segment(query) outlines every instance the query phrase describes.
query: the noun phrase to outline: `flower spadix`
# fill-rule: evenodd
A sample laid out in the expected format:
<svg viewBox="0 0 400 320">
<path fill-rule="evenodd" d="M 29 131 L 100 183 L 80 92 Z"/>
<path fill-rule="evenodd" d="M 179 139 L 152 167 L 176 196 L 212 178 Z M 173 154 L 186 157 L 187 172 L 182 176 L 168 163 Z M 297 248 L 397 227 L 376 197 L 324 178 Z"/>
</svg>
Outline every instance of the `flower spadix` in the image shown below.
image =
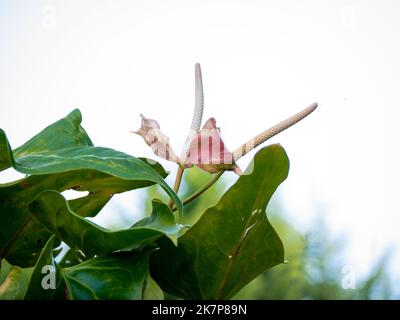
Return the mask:
<svg viewBox="0 0 400 320">
<path fill-rule="evenodd" d="M 162 132 L 159 124 L 156 120 L 146 118 L 142 115 L 141 127 L 135 133 L 141 136 L 144 140 L 152 149 L 155 154 L 164 159 L 178 163 L 180 167 L 185 168 L 190 167 L 194 165 L 210 173 L 214 173 L 228 170 L 240 174 L 241 172 L 235 161 L 237 160 L 270 138 L 288 128 L 301 120 L 314 111 L 318 107 L 317 103 L 313 103 L 308 107 L 294 115 L 272 127 L 262 132 L 232 152 L 227 148 L 222 139 L 220 128 L 217 127 L 215 118 L 209 118 L 200 130 L 204 106 L 204 102 L 203 85 L 200 64 L 195 64 L 195 106 L 191 126 L 180 156 L 178 157 L 170 145 L 169 138 Z"/>
<path fill-rule="evenodd" d="M 203 85 L 200 65 L 196 63 L 195 70 L 195 108 L 191 126 L 184 146 L 180 157 L 177 156 L 170 144 L 169 139 L 162 131 L 158 122 L 153 119 L 149 119 L 142 115 L 141 127 L 135 133 L 141 136 L 144 140 L 152 149 L 155 154 L 164 159 L 175 162 L 184 167 L 190 167 L 194 165 L 208 172 L 213 173 L 220 171 L 232 170 L 240 174 L 240 170 L 236 164 L 234 158 L 233 153 L 228 150 L 221 137 L 220 130 L 216 125 L 216 120 L 213 118 L 208 119 L 200 131 L 204 105 Z"/>
</svg>

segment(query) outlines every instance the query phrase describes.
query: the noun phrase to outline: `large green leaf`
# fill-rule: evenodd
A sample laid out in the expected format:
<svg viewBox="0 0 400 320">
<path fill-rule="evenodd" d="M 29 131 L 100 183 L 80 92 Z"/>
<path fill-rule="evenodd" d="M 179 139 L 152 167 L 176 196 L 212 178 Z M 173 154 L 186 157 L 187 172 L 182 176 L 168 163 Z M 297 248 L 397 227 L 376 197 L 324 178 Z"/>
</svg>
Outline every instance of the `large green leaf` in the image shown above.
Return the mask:
<svg viewBox="0 0 400 320">
<path fill-rule="evenodd" d="M 9 242 L 2 248 L 5 256 L 10 263 L 23 267 L 28 267 L 33 266 L 36 262 L 44 245 L 52 233 L 35 219 L 29 218 L 20 231 L 15 234 L 15 238 L 11 238 Z M 7 212 L 14 213 L 15 211 L 11 210 Z"/>
<path fill-rule="evenodd" d="M 116 231 L 111 231 L 101 227 L 90 221 L 74 213 L 62 195 L 54 191 L 45 191 L 38 196 L 29 206 L 32 215 L 44 225 L 60 239 L 73 249 L 79 249 L 86 255 L 90 257 L 101 254 L 109 253 L 119 250 L 126 250 L 136 248 L 149 243 L 164 235 L 166 236 L 176 244 L 180 232 L 184 226 L 176 224 L 174 216 L 168 206 L 158 201 L 153 201 L 153 211 L 150 218 L 146 218 L 128 229 Z"/>
<path fill-rule="evenodd" d="M 82 216 L 95 216 L 111 198 L 113 194 L 146 186 L 152 184 L 146 181 L 126 180 L 118 178 L 93 170 L 78 170 L 59 174 L 51 174 L 47 175 L 31 176 L 16 183 L 0 189 L 0 221 L 9 227 L 0 229 L 0 253 L 5 252 L 4 256 L 12 263 L 22 266 L 29 266 L 34 265 L 39 254 L 43 246 L 51 234 L 47 229 L 31 217 L 27 209 L 27 204 L 31 202 L 38 194 L 44 190 L 54 190 L 61 191 L 69 189 L 74 189 L 80 191 L 90 191 L 87 196 L 69 201 L 71 208 L 78 214 Z M 17 239 L 17 241 L 11 241 Z"/>
<path fill-rule="evenodd" d="M 27 289 L 29 280 L 33 268 L 23 269 L 17 266 L 10 265 L 5 259 L 1 260 L 0 275 L 0 300 L 18 300 L 23 299 L 25 293 Z"/>
<path fill-rule="evenodd" d="M 72 299 L 89 300 L 96 299 L 142 299 L 146 290 L 146 281 L 149 276 L 148 265 L 148 251 L 140 252 L 117 252 L 104 256 L 91 259 L 85 262 L 73 267 L 63 269 L 62 274 L 65 280 L 69 297 Z"/>
<path fill-rule="evenodd" d="M 12 266 L 12 265 L 8 263 L 5 259 L 4 259 L 0 261 L 0 284 L 2 284 L 7 276 Z"/>
<path fill-rule="evenodd" d="M 94 146 L 88 135 L 81 125 L 82 120 L 82 116 L 79 109 L 75 109 L 65 117 L 48 126 L 21 146 L 13 150 L 14 157 L 21 158 L 35 154 L 41 154 L 48 153 L 67 148 L 77 146 Z"/>
<path fill-rule="evenodd" d="M 26 143 L 12 152 L 5 133 L 0 129 L 0 170 L 11 166 L 22 173 L 31 174 L 31 176 L 12 183 L 0 185 L 0 222 L 2 226 L 0 230 L 0 258 L 6 257 L 10 262 L 23 266 L 29 266 L 34 265 L 42 248 L 51 234 L 29 215 L 26 205 L 31 201 L 41 192 L 45 190 L 52 190 L 63 191 L 69 189 L 91 192 L 88 196 L 71 201 L 71 207 L 79 214 L 90 216 L 95 216 L 107 202 L 113 194 L 147 186 L 156 183 L 160 184 L 170 195 L 181 209 L 181 204 L 175 193 L 169 187 L 163 179 L 167 174 L 158 163 L 145 161 L 111 149 L 94 147 L 84 129 L 80 126 L 81 116 L 79 110 L 75 110 L 66 117 L 49 126 Z"/>
<path fill-rule="evenodd" d="M 4 131 L 0 129 L 0 171 L 13 166 L 15 163 L 14 157 L 18 158 L 28 155 L 46 153 L 74 146 L 93 146 L 92 142 L 86 132 L 80 125 L 82 118 L 80 111 L 75 108 L 70 114 L 47 127 L 24 144 L 12 152 Z"/>
<path fill-rule="evenodd" d="M 74 299 L 162 299 L 163 295 L 161 290 L 150 276 L 148 269 L 148 254 L 150 248 L 140 252 L 119 252 L 95 258 L 69 268 L 60 268 L 55 264 L 53 256 L 54 236 L 48 240 L 34 268 L 23 269 L 18 267 L 9 265 L 5 260 L 2 266 L 0 281 L 0 299 L 24 299 L 29 300 L 62 299 L 67 297 Z M 55 271 L 55 287 L 45 289 L 43 282 L 48 283 L 45 278 L 48 274 L 48 269 L 43 272 L 43 267 L 52 266 Z"/>
<path fill-rule="evenodd" d="M 179 246 L 175 247 L 163 239 L 159 242 L 161 249 L 153 253 L 151 257 L 151 271 L 153 276 L 162 289 L 174 295 L 190 299 L 227 299 L 231 297 L 260 273 L 284 261 L 284 252 L 281 240 L 267 219 L 265 212 L 266 207 L 271 197 L 281 182 L 285 180 L 288 174 L 289 161 L 283 148 L 279 145 L 272 145 L 260 150 L 255 156 L 254 161 L 237 181 L 224 195 L 216 205 L 206 210 L 198 222 L 179 239 Z"/>
<path fill-rule="evenodd" d="M 62 149 L 38 152 L 34 148 L 29 154 L 29 149 L 23 146 L 15 150 L 24 150 L 14 153 L 23 155 L 14 157 L 10 149 L 8 141 L 3 131 L 0 131 L 0 145 L 6 149 L 0 150 L 0 159 L 6 158 L 11 156 L 9 164 L 16 170 L 22 173 L 34 175 L 57 174 L 79 170 L 94 170 L 121 179 L 131 181 L 143 181 L 156 183 L 160 184 L 175 202 L 181 212 L 182 206 L 175 192 L 169 187 L 161 176 L 147 163 L 139 159 L 122 152 L 107 148 L 88 146 L 69 146 Z M 63 139 L 63 137 L 53 137 L 53 139 Z M 36 137 L 35 141 L 39 139 L 40 134 Z M 46 133 L 45 138 L 49 139 Z M 28 144 L 35 144 L 28 141 Z M 48 129 L 43 130 L 47 133 Z"/>
<path fill-rule="evenodd" d="M 5 132 L 1 129 L 0 130 L 0 171 L 1 171 L 10 167 L 12 162 L 12 155 L 11 148 L 7 139 L 6 138 Z"/>
<path fill-rule="evenodd" d="M 145 300 L 163 300 L 164 298 L 164 294 L 162 290 L 150 275 L 148 275 L 145 282 L 144 286 L 142 299 Z"/>
</svg>

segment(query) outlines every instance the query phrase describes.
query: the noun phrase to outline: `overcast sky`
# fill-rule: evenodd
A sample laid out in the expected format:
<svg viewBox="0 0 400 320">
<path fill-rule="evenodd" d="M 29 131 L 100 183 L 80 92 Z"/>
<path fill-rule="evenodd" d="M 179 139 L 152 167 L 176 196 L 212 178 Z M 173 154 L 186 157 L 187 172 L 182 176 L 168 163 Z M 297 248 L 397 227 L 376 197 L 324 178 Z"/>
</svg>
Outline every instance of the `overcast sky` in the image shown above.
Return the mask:
<svg viewBox="0 0 400 320">
<path fill-rule="evenodd" d="M 0 0 L 0 127 L 6 131 L 14 148 L 45 127 L 78 106 L 84 115 L 83 125 L 96 145 L 107 146 L 138 156 L 154 157 L 140 137 L 129 134 L 129 130 L 138 129 L 140 122 L 139 113 L 158 120 L 177 151 L 182 146 L 190 125 L 194 99 L 194 64 L 199 61 L 202 66 L 205 96 L 205 119 L 214 115 L 228 149 L 234 149 L 254 135 L 316 101 L 320 104 L 318 110 L 304 121 L 271 140 L 284 146 L 291 160 L 291 169 L 288 180 L 278 190 L 286 214 L 296 228 L 303 231 L 309 229 L 319 214 L 323 214 L 334 235 L 348 237 L 347 257 L 342 261 L 343 265 L 351 264 L 359 274 L 368 271 L 389 246 L 394 248 L 393 270 L 399 272 L 400 258 L 399 152 L 400 60 L 400 1 L 253 1 L 98 1 L 10 1 Z M 129 197 L 115 198 L 119 205 L 135 214 Z M 238 162 L 243 170 L 252 156 L 248 155 Z M 174 164 L 160 160 L 168 170 L 175 170 Z M 0 177 L 3 182 L 14 175 L 9 171 Z"/>
</svg>

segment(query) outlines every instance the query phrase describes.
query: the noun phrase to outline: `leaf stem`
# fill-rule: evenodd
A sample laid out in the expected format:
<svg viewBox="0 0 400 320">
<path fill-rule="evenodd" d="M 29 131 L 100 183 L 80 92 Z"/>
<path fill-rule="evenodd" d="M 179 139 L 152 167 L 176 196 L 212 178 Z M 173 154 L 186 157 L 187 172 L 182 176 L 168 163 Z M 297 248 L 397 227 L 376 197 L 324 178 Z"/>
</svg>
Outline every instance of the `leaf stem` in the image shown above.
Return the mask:
<svg viewBox="0 0 400 320">
<path fill-rule="evenodd" d="M 210 188 L 213 184 L 217 182 L 224 172 L 225 171 L 220 171 L 220 172 L 213 176 L 213 178 L 209 181 L 206 184 L 191 195 L 182 201 L 183 205 L 185 205 L 191 202 L 201 195 Z M 176 211 L 177 209 L 175 206 L 172 210 L 172 211 Z"/>
<path fill-rule="evenodd" d="M 174 186 L 173 189 L 176 192 L 174 193 L 178 193 L 179 189 L 182 179 L 184 171 L 185 168 L 183 166 L 179 165 L 175 180 Z M 169 208 L 173 209 L 172 208 L 174 204 L 173 200 L 171 198 L 168 204 Z"/>
</svg>

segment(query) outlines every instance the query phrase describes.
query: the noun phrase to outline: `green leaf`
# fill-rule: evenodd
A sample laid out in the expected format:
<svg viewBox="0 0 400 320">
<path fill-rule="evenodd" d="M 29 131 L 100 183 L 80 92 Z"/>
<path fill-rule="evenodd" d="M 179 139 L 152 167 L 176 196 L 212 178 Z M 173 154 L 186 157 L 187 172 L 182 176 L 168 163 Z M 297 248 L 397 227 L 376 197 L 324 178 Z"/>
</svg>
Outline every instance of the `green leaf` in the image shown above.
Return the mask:
<svg viewBox="0 0 400 320">
<path fill-rule="evenodd" d="M 145 300 L 164 300 L 164 294 L 162 290 L 150 275 L 148 275 L 144 286 L 143 295 L 142 299 Z"/>
<path fill-rule="evenodd" d="M 20 231 L 16 233 L 15 238 L 10 239 L 10 242 L 3 247 L 4 255 L 11 264 L 23 267 L 28 267 L 33 266 L 36 262 L 44 245 L 45 245 L 47 240 L 51 237 L 52 233 L 35 219 L 34 220 L 30 215 L 29 218 Z M 16 212 L 15 210 L 10 210 L 9 213 L 12 214 Z M 0 232 L 6 233 L 6 229 Z"/>
<path fill-rule="evenodd" d="M 34 268 L 31 276 L 29 282 L 28 288 L 26 293 L 24 297 L 25 300 L 37 300 L 54 299 L 58 299 L 62 298 L 62 290 L 59 288 L 62 287 L 62 279 L 59 271 L 55 263 L 53 256 L 53 247 L 55 242 L 55 238 L 53 235 L 47 242 Z M 43 283 L 48 284 L 45 277 L 51 276 L 49 272 L 54 272 L 54 288 L 44 288 Z M 46 268 L 51 268 L 54 270 L 46 269 Z"/>
<path fill-rule="evenodd" d="M 121 179 L 131 181 L 143 181 L 157 183 L 164 189 L 175 202 L 178 207 L 182 211 L 182 206 L 177 196 L 164 180 L 150 165 L 139 159 L 118 151 L 109 148 L 88 146 L 75 146 L 43 153 L 34 152 L 31 154 L 26 154 L 22 157 L 14 158 L 12 164 L 14 169 L 22 173 L 34 175 L 56 174 L 79 170 L 93 170 Z"/>
<path fill-rule="evenodd" d="M 0 265 L 0 284 L 2 284 L 7 276 L 12 266 L 10 263 L 9 263 L 4 259 L 2 259 Z"/>
<path fill-rule="evenodd" d="M 31 176 L 16 183 L 10 184 L 6 187 L 0 188 L 0 219 L 1 223 L 9 227 L 0 229 L 0 254 L 5 257 L 14 264 L 22 266 L 33 266 L 42 248 L 51 234 L 47 229 L 30 216 L 27 206 L 42 190 L 54 190 L 61 191 L 73 188 L 79 191 L 89 191 L 89 195 L 69 201 L 71 208 L 78 214 L 82 216 L 95 216 L 111 198 L 113 194 L 146 186 L 152 184 L 145 181 L 134 181 L 119 179 L 93 170 L 89 171 L 79 170 L 60 174 Z"/>
<path fill-rule="evenodd" d="M 93 146 L 93 144 L 86 132 L 81 126 L 82 116 L 79 109 L 75 109 L 65 117 L 52 124 L 33 137 L 21 146 L 17 148 L 13 151 L 14 157 L 22 159 L 26 156 L 31 156 L 34 154 L 38 154 L 51 153 L 58 150 L 76 146 Z"/>
<path fill-rule="evenodd" d="M 31 270 L 29 269 L 23 269 L 17 266 L 13 266 L 9 264 L 4 260 L 1 261 L 0 286 L 0 300 L 22 300 L 27 289 L 29 279 Z"/>
<path fill-rule="evenodd" d="M 86 132 L 80 125 L 82 118 L 80 111 L 76 108 L 64 118 L 61 119 L 49 126 L 33 137 L 23 145 L 12 151 L 4 131 L 0 129 L 0 171 L 1 171 L 15 165 L 15 158 L 21 157 L 22 158 L 27 155 L 46 153 L 55 151 L 73 146 L 93 146 L 93 144 Z"/>
<path fill-rule="evenodd" d="M 95 299 L 109 300 L 107 299 L 142 299 L 146 279 L 148 276 L 148 252 L 135 252 L 117 252 L 104 256 L 94 258 L 75 266 L 69 268 L 63 269 L 62 274 L 65 280 L 70 299 L 90 300 Z"/>
<path fill-rule="evenodd" d="M 272 145 L 262 149 L 256 154 L 253 162 L 246 171 L 224 195 L 216 205 L 206 210 L 198 222 L 181 237 L 177 249 L 164 239 L 159 240 L 161 249 L 153 253 L 150 260 L 152 275 L 163 290 L 177 296 L 190 299 L 229 299 L 243 287 L 263 271 L 284 261 L 284 252 L 281 240 L 267 219 L 265 212 L 266 207 L 271 197 L 277 188 L 287 177 L 289 168 L 289 161 L 283 148 L 279 145 Z"/>
<path fill-rule="evenodd" d="M 49 126 L 33 137 L 21 146 L 12 151 L 6 135 L 4 131 L 0 128 L 0 171 L 12 167 L 17 164 L 16 158 L 22 158 L 27 155 L 46 153 L 50 153 L 62 149 L 77 146 L 93 146 L 93 144 L 86 132 L 80 125 L 82 118 L 81 112 L 77 109 L 76 109 L 66 116 L 66 117 L 59 120 Z"/>
<path fill-rule="evenodd" d="M 174 200 L 181 210 L 182 206 L 177 196 L 163 179 L 167 174 L 158 163 L 138 159 L 123 153 L 108 148 L 93 147 L 92 143 L 85 131 L 80 125 L 81 117 L 79 110 L 75 110 L 66 117 L 49 126 L 26 143 L 12 152 L 5 133 L 0 129 L 0 171 L 11 166 L 22 173 L 31 174 L 31 176 L 12 183 L 0 185 L 0 222 L 3 227 L 0 230 L 0 259 L 5 257 L 11 262 L 23 266 L 30 266 L 34 264 L 42 248 L 51 234 L 36 221 L 31 218 L 26 206 L 41 192 L 45 190 L 63 191 L 69 189 L 91 192 L 87 197 L 71 201 L 71 207 L 75 209 L 76 213 L 86 216 L 94 216 L 106 204 L 113 194 L 147 186 L 156 183 L 160 184 Z"/>
<path fill-rule="evenodd" d="M 38 196 L 38 198 L 29 205 L 32 215 L 44 225 L 60 239 L 73 249 L 79 249 L 86 255 L 90 257 L 101 254 L 108 253 L 118 250 L 124 250 L 133 249 L 151 242 L 164 235 L 165 235 L 176 244 L 177 238 L 184 225 L 176 225 L 174 216 L 167 205 L 157 201 L 153 201 L 153 209 L 152 216 L 141 221 L 129 229 L 115 231 L 111 231 L 101 227 L 92 222 L 85 219 L 74 213 L 62 195 L 54 191 L 45 191 Z"/>
<path fill-rule="evenodd" d="M 12 154 L 11 148 L 7 139 L 6 140 L 6 135 L 4 131 L 0 128 L 0 172 L 10 167 L 12 162 L 12 158 L 11 154 Z"/>
</svg>

